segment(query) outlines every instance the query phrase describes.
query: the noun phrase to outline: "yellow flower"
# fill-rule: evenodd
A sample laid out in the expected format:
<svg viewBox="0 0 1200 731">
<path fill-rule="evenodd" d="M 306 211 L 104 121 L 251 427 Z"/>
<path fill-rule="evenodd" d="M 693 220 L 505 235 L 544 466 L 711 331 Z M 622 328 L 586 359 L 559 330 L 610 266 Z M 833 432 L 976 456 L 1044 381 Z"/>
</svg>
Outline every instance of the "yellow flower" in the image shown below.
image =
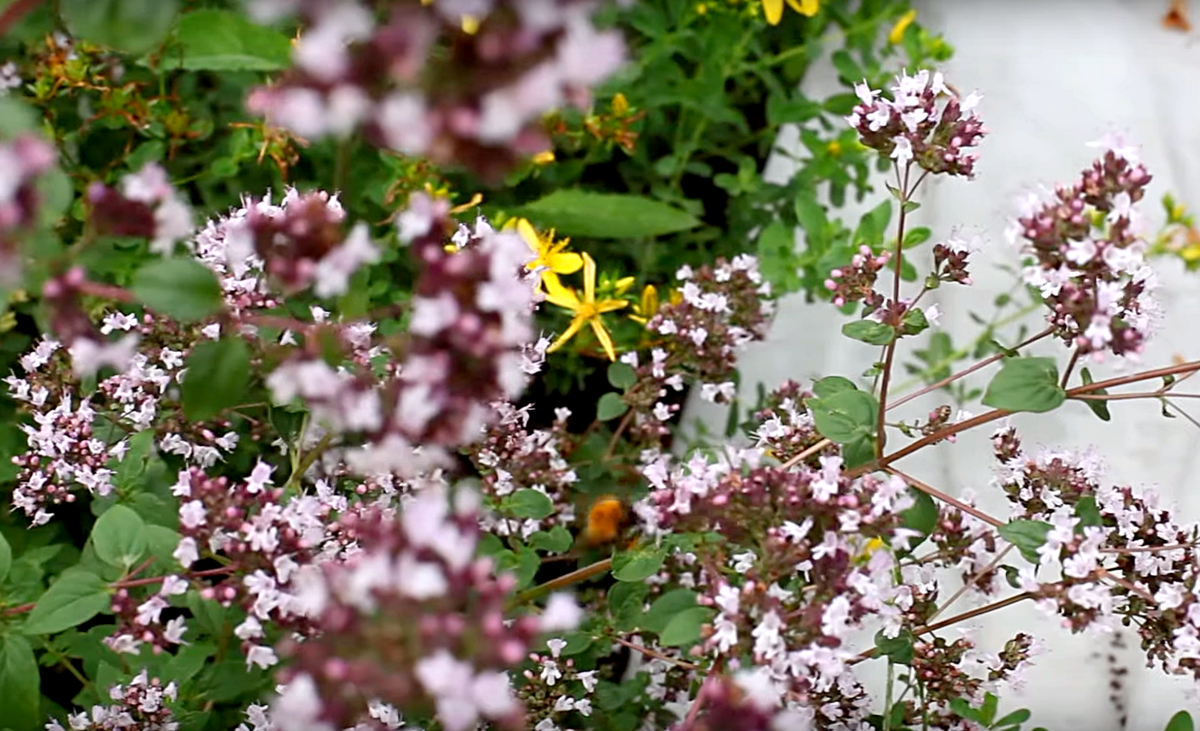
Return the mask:
<svg viewBox="0 0 1200 731">
<path fill-rule="evenodd" d="M 563 251 L 569 243 L 569 238 L 555 243 L 552 231 L 544 235 L 539 235 L 530 222 L 523 218 L 510 220 L 505 226 L 506 230 L 515 228 L 524 241 L 538 255 L 526 265 L 527 269 L 532 270 L 542 267 L 549 272 L 557 274 L 571 274 L 579 270 L 583 265 L 583 259 L 576 253 Z"/>
<path fill-rule="evenodd" d="M 629 110 L 629 104 L 627 99 L 623 93 L 618 93 L 612 98 L 611 108 L 614 115 L 619 116 L 623 116 L 627 114 Z"/>
<path fill-rule="evenodd" d="M 899 18 L 889 33 L 888 38 L 888 42 L 893 45 L 900 43 L 907 29 L 915 19 L 917 15 L 917 9 L 911 9 Z"/>
<path fill-rule="evenodd" d="M 584 289 L 582 299 L 575 290 L 562 285 L 557 276 L 552 271 L 543 273 L 543 282 L 546 292 L 546 301 L 572 312 L 574 316 L 566 331 L 546 350 L 552 352 L 558 349 L 585 326 L 589 325 L 610 359 L 615 362 L 616 354 L 612 339 L 601 320 L 601 314 L 622 309 L 629 304 L 625 300 L 615 299 L 596 300 L 596 264 L 589 254 L 583 253 L 582 258 Z"/>
<path fill-rule="evenodd" d="M 633 310 L 633 314 L 628 315 L 630 319 L 640 324 L 645 325 L 657 312 L 659 305 L 658 293 L 656 288 L 652 285 L 646 285 L 642 293 L 640 302 L 634 305 Z"/>
<path fill-rule="evenodd" d="M 784 9 L 784 0 L 762 0 L 762 4 L 766 18 L 769 24 L 776 25 L 781 21 Z M 819 8 L 819 0 L 786 0 L 787 5 L 797 12 L 808 17 L 814 16 Z"/>
<path fill-rule="evenodd" d="M 548 150 L 537 153 L 530 160 L 536 165 L 545 165 L 555 161 L 556 158 L 553 150 Z"/>
</svg>

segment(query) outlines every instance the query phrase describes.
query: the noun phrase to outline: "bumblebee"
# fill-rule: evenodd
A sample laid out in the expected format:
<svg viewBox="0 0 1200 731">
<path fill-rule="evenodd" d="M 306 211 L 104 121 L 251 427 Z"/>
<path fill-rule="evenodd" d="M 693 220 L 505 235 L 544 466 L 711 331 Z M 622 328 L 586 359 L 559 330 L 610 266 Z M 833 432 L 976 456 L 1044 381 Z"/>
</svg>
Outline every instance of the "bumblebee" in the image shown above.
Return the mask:
<svg viewBox="0 0 1200 731">
<path fill-rule="evenodd" d="M 588 548 L 597 548 L 616 544 L 629 537 L 634 523 L 632 512 L 624 500 L 614 495 L 608 494 L 599 497 L 593 502 L 587 512 L 584 526 L 580 536 L 580 542 Z"/>
</svg>

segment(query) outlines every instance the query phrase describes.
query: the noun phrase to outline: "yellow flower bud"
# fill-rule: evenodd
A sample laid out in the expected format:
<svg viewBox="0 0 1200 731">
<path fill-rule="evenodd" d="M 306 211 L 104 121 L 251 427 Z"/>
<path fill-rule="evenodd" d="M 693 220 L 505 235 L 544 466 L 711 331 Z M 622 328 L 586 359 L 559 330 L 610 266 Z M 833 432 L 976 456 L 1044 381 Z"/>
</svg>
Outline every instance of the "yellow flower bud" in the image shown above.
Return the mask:
<svg viewBox="0 0 1200 731">
<path fill-rule="evenodd" d="M 546 151 L 543 151 L 536 154 L 531 158 L 532 162 L 537 165 L 545 165 L 555 161 L 555 154 L 551 149 Z"/>
<path fill-rule="evenodd" d="M 917 9 L 911 9 L 900 17 L 894 25 L 888 35 L 888 42 L 894 45 L 900 43 L 903 37 L 905 32 L 915 19 L 917 14 Z"/>
<path fill-rule="evenodd" d="M 627 114 L 629 110 L 629 104 L 627 99 L 623 93 L 618 93 L 613 97 L 612 104 L 612 111 L 614 115 L 623 116 Z"/>
</svg>

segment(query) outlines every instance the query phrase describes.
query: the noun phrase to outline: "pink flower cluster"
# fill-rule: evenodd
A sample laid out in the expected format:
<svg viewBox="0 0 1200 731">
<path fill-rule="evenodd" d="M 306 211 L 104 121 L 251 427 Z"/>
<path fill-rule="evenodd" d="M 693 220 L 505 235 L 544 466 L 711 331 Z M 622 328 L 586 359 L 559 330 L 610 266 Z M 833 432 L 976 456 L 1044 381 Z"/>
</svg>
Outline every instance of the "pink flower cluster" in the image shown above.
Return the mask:
<svg viewBox="0 0 1200 731">
<path fill-rule="evenodd" d="M 98 232 L 123 236 L 142 237 L 150 240 L 150 251 L 164 255 L 172 255 L 177 241 L 187 238 L 194 230 L 192 211 L 169 183 L 165 169 L 156 163 L 148 163 L 138 173 L 123 176 L 119 191 L 98 181 L 91 184 L 87 192 L 87 199 L 90 206 L 90 220 Z"/>
<path fill-rule="evenodd" d="M 864 306 L 869 312 L 882 306 L 885 301 L 884 296 L 874 290 L 874 286 L 879 273 L 891 258 L 891 253 L 886 251 L 876 256 L 869 246 L 863 245 L 851 259 L 849 265 L 833 269 L 824 284 L 832 294 L 834 305 L 840 307 L 849 302 L 864 301 Z"/>
<path fill-rule="evenodd" d="M 94 705 L 90 713 L 82 712 L 67 715 L 70 731 L 127 731 L 132 728 L 141 731 L 176 731 L 179 727 L 169 705 L 178 698 L 178 688 L 173 681 L 164 687 L 158 678 L 150 678 L 144 669 L 126 685 L 113 685 L 109 691 L 109 697 L 114 703 L 107 705 Z M 47 731 L 67 731 L 53 718 L 45 727 Z"/>
<path fill-rule="evenodd" d="M 1025 455 L 1014 428 L 1004 427 L 993 438 L 995 453 L 1002 466 L 999 480 L 1019 517 L 1046 523 L 1046 540 L 1038 549 L 1038 566 L 1061 570 L 1061 581 L 1038 581 L 1033 566 L 1020 571 L 1020 588 L 1033 594 L 1047 614 L 1062 616 L 1064 625 L 1074 631 L 1110 632 L 1119 625 L 1134 626 L 1149 664 L 1158 664 L 1168 673 L 1189 675 L 1200 682 L 1200 570 L 1197 566 L 1199 526 L 1181 525 L 1156 492 L 1102 484 L 1103 468 L 1095 454 L 1052 451 L 1036 456 Z"/>
<path fill-rule="evenodd" d="M 255 203 L 249 202 L 216 227 L 205 229 L 208 237 L 221 236 L 226 259 L 222 267 L 239 279 L 257 269 L 267 276 L 272 290 L 292 295 L 311 286 L 316 296 L 326 298 L 345 294 L 349 288 L 349 279 L 361 266 L 379 261 L 379 251 L 372 241 L 366 224 L 359 222 L 346 234 L 341 230 L 346 214 L 336 197 L 323 190 L 303 194 L 289 188 L 277 207 L 266 200 Z M 216 241 L 197 241 L 197 255 Z"/>
<path fill-rule="evenodd" d="M 729 404 L 736 396 L 734 377 L 738 354 L 750 343 L 765 338 L 774 310 L 770 283 L 761 278 L 756 257 L 740 254 L 731 261 L 720 259 L 697 270 L 685 265 L 677 273 L 679 299 L 661 306 L 646 324 L 651 344 L 648 361 L 635 352 L 624 355 L 621 360 L 635 369 L 638 382 L 623 397 L 635 414 L 629 433 L 639 442 L 656 445 L 669 435 L 667 423 L 681 407 L 680 399 L 670 396 L 682 391 L 686 383 L 696 383 L 704 400 Z"/>
<path fill-rule="evenodd" d="M 19 286 L 22 280 L 22 271 L 19 235 L 37 223 L 39 195 L 36 189 L 36 179 L 54 167 L 57 157 L 54 147 L 39 136 L 24 132 L 0 144 L 0 230 L 0 290 Z"/>
<path fill-rule="evenodd" d="M 941 73 L 922 70 L 911 76 L 902 72 L 892 89 L 892 99 L 883 98 L 879 90 L 872 90 L 865 81 L 854 86 L 860 101 L 846 121 L 857 130 L 864 145 L 894 159 L 899 167 L 906 169 L 912 162 L 928 173 L 967 177 L 973 177 L 976 155 L 970 151 L 987 132 L 974 110 L 981 100 L 981 95 L 973 93 L 962 99 L 946 85 Z"/>
<path fill-rule="evenodd" d="M 762 408 L 755 415 L 757 426 L 751 435 L 757 441 L 755 446 L 781 461 L 786 461 L 825 440 L 817 430 L 811 414 L 803 402 L 814 395 L 811 391 L 803 389 L 797 382 L 789 380 L 767 395 Z M 836 456 L 840 448 L 833 443 L 809 458 L 808 463 L 815 466 L 820 456 Z"/>
<path fill-rule="evenodd" d="M 1025 238 L 1027 259 L 1023 275 L 1029 285 L 1039 290 L 1050 312 L 1047 318 L 1064 341 L 1077 347 L 1080 353 L 1100 355 L 1107 351 L 1119 356 L 1139 353 L 1157 317 L 1158 307 L 1150 295 L 1157 287 L 1157 278 L 1144 259 L 1146 244 L 1142 239 L 1143 224 L 1135 205 L 1142 198 L 1151 177 L 1138 161 L 1136 150 L 1116 134 L 1094 144 L 1105 149 L 1104 156 L 1085 169 L 1076 183 L 1057 187 L 1047 200 L 1032 193 L 1021 201 L 1017 220 L 1009 231 L 1010 240 Z"/>
<path fill-rule="evenodd" d="M 337 526 L 356 547 L 341 560 L 297 570 L 297 604 L 314 625 L 316 635 L 303 641 L 283 641 L 279 652 L 291 661 L 282 676 L 286 686 L 272 706 L 271 720 L 280 731 L 309 731 L 316 728 L 342 728 L 369 720 L 371 703 L 432 711 L 446 731 L 467 731 L 483 719 L 504 728 L 524 729 L 524 713 L 504 669 L 523 660 L 539 634 L 573 629 L 582 611 L 565 595 L 552 595 L 540 617 L 524 616 L 507 622 L 504 608 L 516 581 L 507 573 L 496 578 L 491 559 L 475 557 L 479 529 L 478 496 L 461 486 L 452 493 L 432 484 L 410 499 L 397 516 L 374 508 L 341 517 Z"/>
<path fill-rule="evenodd" d="M 624 45 L 618 32 L 598 32 L 589 19 L 598 4 L 595 0 L 554 0 L 532 3 L 513 0 L 439 0 L 433 3 L 376 2 L 373 9 L 355 0 L 259 0 L 250 7 L 262 21 L 297 13 L 306 27 L 293 52 L 294 67 L 275 84 L 253 91 L 247 103 L 250 110 L 303 137 L 346 136 L 361 128 L 377 145 L 411 156 L 422 156 L 440 164 L 461 164 L 497 178 L 520 158 L 549 148 L 548 139 L 538 124 L 543 114 L 568 103 L 586 107 L 590 88 L 611 74 L 624 61 Z"/>
</svg>

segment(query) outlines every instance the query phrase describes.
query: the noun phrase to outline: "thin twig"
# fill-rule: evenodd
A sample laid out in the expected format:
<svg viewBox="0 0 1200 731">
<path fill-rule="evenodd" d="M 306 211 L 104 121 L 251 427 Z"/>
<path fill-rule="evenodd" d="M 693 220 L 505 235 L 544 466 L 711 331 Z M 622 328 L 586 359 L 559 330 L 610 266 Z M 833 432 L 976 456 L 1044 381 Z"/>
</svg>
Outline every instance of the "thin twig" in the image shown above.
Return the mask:
<svg viewBox="0 0 1200 731">
<path fill-rule="evenodd" d="M 1200 394 L 1189 394 L 1169 392 L 1153 391 L 1155 392 L 1142 392 L 1115 394 L 1081 394 L 1072 398 L 1077 400 L 1094 401 L 1112 401 L 1142 399 L 1152 398 L 1157 399 L 1163 399 L 1167 398 L 1166 393 L 1170 393 L 1170 398 L 1183 398 L 1200 399 Z"/>
<path fill-rule="evenodd" d="M 931 620 L 942 614 L 962 596 L 984 576 L 995 570 L 1003 559 L 1011 552 L 1015 545 L 1010 543 L 985 567 L 977 572 L 954 593 L 941 607 L 936 609 L 929 619 Z"/>
<path fill-rule="evenodd" d="M 964 512 L 994 527 L 1002 527 L 1005 523 L 941 491 L 894 468 L 888 467 L 887 471 L 899 477 L 915 488 L 929 495 L 934 498 L 951 505 Z"/>
<path fill-rule="evenodd" d="M 632 642 L 620 637 L 613 636 L 611 639 L 616 642 L 644 655 L 670 663 L 687 670 L 697 670 L 700 666 L 675 658 L 671 657 L 657 651 Z"/>
<path fill-rule="evenodd" d="M 526 590 L 516 595 L 510 603 L 509 609 L 522 605 L 545 594 L 586 580 L 609 570 L 612 564 L 612 557 L 594 563 L 570 573 Z"/>
</svg>

